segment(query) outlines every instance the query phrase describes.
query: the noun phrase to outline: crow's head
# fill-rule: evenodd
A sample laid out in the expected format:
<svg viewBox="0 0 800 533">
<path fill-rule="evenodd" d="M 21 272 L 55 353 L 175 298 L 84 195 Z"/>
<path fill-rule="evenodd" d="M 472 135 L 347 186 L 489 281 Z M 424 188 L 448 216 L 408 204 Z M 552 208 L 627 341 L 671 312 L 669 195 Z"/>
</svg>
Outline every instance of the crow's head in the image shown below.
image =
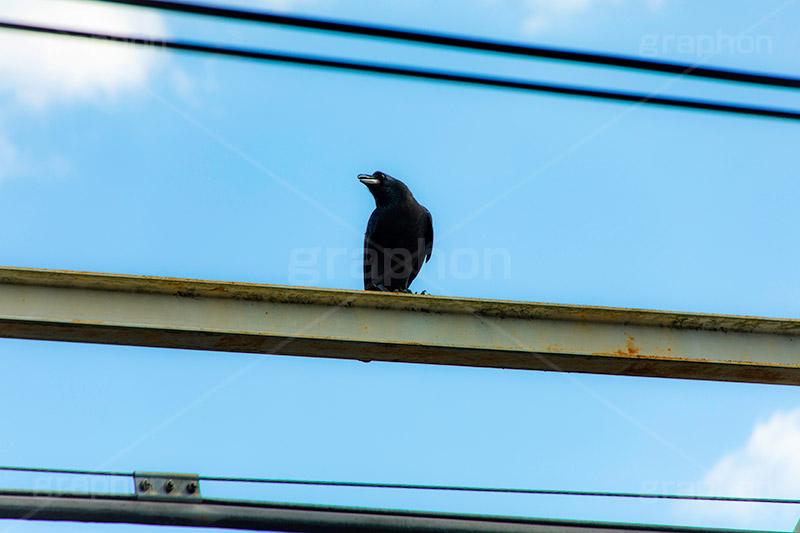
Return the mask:
<svg viewBox="0 0 800 533">
<path fill-rule="evenodd" d="M 377 171 L 372 174 L 362 174 L 358 175 L 359 181 L 367 186 L 375 199 L 377 207 L 381 207 L 398 203 L 409 198 L 413 198 L 407 186 L 402 182 L 380 171 Z"/>
</svg>

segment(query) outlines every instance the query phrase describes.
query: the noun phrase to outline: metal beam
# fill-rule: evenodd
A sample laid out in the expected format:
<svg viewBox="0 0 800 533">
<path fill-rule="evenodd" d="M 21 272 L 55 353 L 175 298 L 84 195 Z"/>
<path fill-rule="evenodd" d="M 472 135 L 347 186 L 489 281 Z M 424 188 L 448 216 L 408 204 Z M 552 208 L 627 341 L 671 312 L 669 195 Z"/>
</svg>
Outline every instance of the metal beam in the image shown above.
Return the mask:
<svg viewBox="0 0 800 533">
<path fill-rule="evenodd" d="M 471 515 L 299 504 L 269 503 L 228 500 L 205 500 L 201 503 L 185 502 L 161 502 L 136 500 L 133 495 L 64 494 L 43 494 L 30 491 L 0 490 L 0 518 L 9 519 L 148 524 L 290 532 L 327 533 L 583 533 L 744 533 L 740 530 L 706 529 L 686 527 L 522 518 L 480 515 Z"/>
<path fill-rule="evenodd" d="M 800 385 L 800 320 L 681 313 L 325 289 L 0 267 L 0 337 L 290 355 L 400 362 L 782 384 Z"/>
</svg>

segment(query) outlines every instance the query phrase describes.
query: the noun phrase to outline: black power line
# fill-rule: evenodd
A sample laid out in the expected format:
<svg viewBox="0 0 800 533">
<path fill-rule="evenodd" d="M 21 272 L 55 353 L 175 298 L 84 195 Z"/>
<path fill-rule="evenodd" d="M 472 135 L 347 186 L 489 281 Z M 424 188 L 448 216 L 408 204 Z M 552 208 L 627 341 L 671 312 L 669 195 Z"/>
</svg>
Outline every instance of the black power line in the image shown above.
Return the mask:
<svg viewBox="0 0 800 533">
<path fill-rule="evenodd" d="M 0 471 L 8 471 L 32 473 L 44 473 L 61 474 L 84 475 L 107 476 L 132 476 L 132 474 L 123 472 L 111 471 L 99 471 L 76 469 L 56 469 L 32 467 L 4 466 L 0 466 Z"/>
<path fill-rule="evenodd" d="M 470 514 L 359 507 L 204 498 L 199 502 L 172 496 L 166 498 L 174 501 L 159 501 L 155 499 L 138 499 L 132 495 L 107 494 L 45 493 L 34 491 L 0 490 L 0 518 L 34 520 L 68 521 L 183 526 L 199 528 L 318 533 L 344 532 L 353 533 L 460 533 L 480 531 L 486 533 L 551 533 L 555 531 L 578 533 L 768 533 L 763 532 L 664 525 L 650 525 L 474 514 Z"/>
<path fill-rule="evenodd" d="M 273 484 L 282 484 L 312 486 L 418 490 L 492 493 L 598 497 L 683 500 L 752 503 L 792 504 L 800 505 L 800 500 L 794 499 L 742 497 L 644 493 L 588 491 L 539 489 L 484 487 L 439 485 L 406 484 L 304 480 L 200 476 L 199 480 L 208 481 Z"/>
<path fill-rule="evenodd" d="M 382 64 L 347 61 L 316 56 L 293 55 L 261 50 L 234 48 L 187 41 L 171 41 L 129 36 L 94 33 L 0 21 L 0 28 L 63 36 L 87 38 L 150 47 L 194 52 L 288 64 L 309 66 L 410 78 L 449 82 L 461 84 L 564 95 L 669 107 L 792 120 L 800 120 L 800 111 L 740 105 L 698 100 L 658 97 L 642 94 L 591 89 L 573 86 L 540 83 L 514 79 L 477 76 L 461 73 L 435 70 L 415 69 Z"/>
<path fill-rule="evenodd" d="M 222 482 L 273 484 L 360 488 L 471 492 L 540 495 L 576 496 L 657 499 L 751 503 L 789 504 L 800 505 L 800 500 L 796 499 L 766 498 L 698 495 L 614 492 L 541 489 L 509 488 L 439 485 L 383 483 L 336 481 L 278 479 L 270 478 L 250 478 L 219 476 L 198 476 L 200 481 Z M 133 477 L 132 473 L 66 469 L 54 469 L 27 467 L 0 466 L 0 471 L 13 471 L 39 473 L 68 474 L 106 476 L 120 476 Z"/>
<path fill-rule="evenodd" d="M 638 59 L 634 57 L 525 45 L 516 43 L 474 39 L 447 34 L 420 32 L 397 28 L 358 24 L 314 18 L 282 15 L 278 14 L 162 0 L 93 0 L 103 2 L 151 8 L 170 11 L 301 28 L 427 44 L 464 49 L 575 62 L 679 75 L 785 88 L 800 88 L 800 78 L 789 77 L 739 70 L 699 67 L 695 65 Z"/>
</svg>

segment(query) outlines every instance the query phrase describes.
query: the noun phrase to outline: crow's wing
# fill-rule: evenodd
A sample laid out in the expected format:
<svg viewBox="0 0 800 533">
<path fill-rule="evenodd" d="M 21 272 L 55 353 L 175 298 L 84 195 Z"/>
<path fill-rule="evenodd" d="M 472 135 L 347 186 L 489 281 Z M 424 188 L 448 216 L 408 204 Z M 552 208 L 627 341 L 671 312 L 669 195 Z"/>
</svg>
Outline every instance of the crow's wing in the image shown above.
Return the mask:
<svg viewBox="0 0 800 533">
<path fill-rule="evenodd" d="M 366 290 L 372 285 L 373 264 L 378 263 L 377 267 L 381 262 L 378 258 L 378 247 L 372 240 L 375 235 L 378 224 L 378 210 L 376 209 L 369 218 L 365 234 L 364 243 L 364 262 L 363 266 L 364 284 Z"/>
<path fill-rule="evenodd" d="M 425 263 L 430 259 L 432 253 L 433 245 L 434 233 L 432 221 L 432 217 L 429 211 L 425 208 L 427 226 L 426 230 L 424 234 L 425 244 Z"/>
<path fill-rule="evenodd" d="M 432 218 L 429 211 L 423 207 L 425 213 L 422 221 L 423 225 L 422 230 L 423 246 L 415 252 L 412 258 L 411 271 L 406 287 L 410 286 L 411 282 L 416 278 L 421 268 L 423 263 L 428 261 L 431 256 L 433 244 L 433 231 Z"/>
</svg>

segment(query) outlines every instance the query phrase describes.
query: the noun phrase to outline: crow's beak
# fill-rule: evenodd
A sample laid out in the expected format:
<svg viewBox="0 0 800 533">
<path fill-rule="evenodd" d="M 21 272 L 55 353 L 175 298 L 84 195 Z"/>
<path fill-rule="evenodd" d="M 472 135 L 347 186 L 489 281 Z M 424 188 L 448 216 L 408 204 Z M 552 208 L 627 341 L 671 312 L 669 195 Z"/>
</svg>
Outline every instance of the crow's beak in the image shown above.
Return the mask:
<svg viewBox="0 0 800 533">
<path fill-rule="evenodd" d="M 358 176 L 358 180 L 362 183 L 368 186 L 371 185 L 375 185 L 379 183 L 380 181 L 379 179 L 372 176 L 373 175 L 365 174 L 359 174 Z"/>
</svg>

